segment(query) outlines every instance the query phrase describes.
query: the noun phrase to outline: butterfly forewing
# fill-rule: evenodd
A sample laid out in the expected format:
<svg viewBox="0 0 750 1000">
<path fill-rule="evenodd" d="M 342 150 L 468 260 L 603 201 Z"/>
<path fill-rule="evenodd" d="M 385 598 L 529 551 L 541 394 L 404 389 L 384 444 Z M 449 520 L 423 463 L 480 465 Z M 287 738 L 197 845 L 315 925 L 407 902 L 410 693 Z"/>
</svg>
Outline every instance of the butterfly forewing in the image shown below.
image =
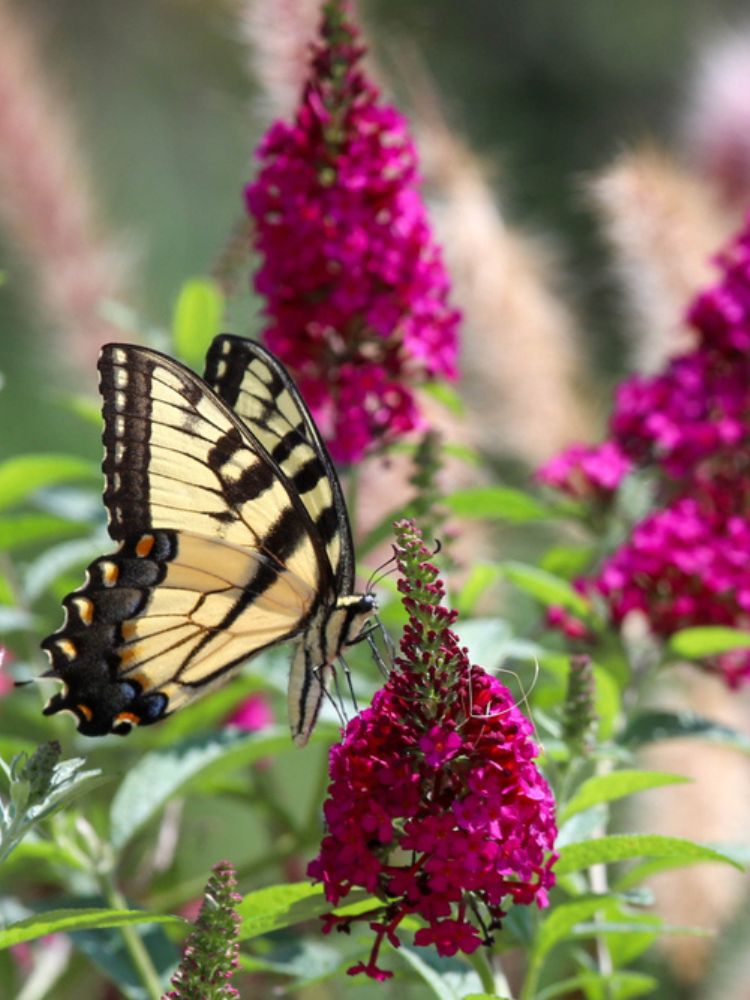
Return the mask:
<svg viewBox="0 0 750 1000">
<path fill-rule="evenodd" d="M 233 335 L 221 335 L 214 340 L 207 355 L 205 380 L 243 421 L 250 433 L 266 451 L 301 499 L 325 547 L 339 594 L 351 594 L 354 581 L 354 561 L 350 527 L 343 495 L 335 469 L 315 424 L 290 376 L 276 358 L 258 344 Z"/>
</svg>

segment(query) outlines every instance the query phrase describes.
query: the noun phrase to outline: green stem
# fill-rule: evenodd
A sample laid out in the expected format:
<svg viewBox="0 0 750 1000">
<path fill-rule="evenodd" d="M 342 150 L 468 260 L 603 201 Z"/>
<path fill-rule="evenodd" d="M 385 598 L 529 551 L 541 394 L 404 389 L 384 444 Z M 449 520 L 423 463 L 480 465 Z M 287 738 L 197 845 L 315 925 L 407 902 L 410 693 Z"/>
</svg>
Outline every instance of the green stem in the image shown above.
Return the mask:
<svg viewBox="0 0 750 1000">
<path fill-rule="evenodd" d="M 142 939 L 133 926 L 123 926 L 119 928 L 127 950 L 150 1000 L 161 1000 L 163 993 L 162 984 Z M 111 875 L 107 873 L 100 876 L 100 880 L 102 891 L 109 905 L 114 909 L 129 909 L 127 902 L 114 884 Z"/>
<path fill-rule="evenodd" d="M 496 958 L 485 948 L 480 948 L 467 958 L 480 979 L 483 991 L 491 996 L 500 995 L 509 1000 L 513 1000 L 509 985 L 505 976 L 500 968 Z"/>
</svg>

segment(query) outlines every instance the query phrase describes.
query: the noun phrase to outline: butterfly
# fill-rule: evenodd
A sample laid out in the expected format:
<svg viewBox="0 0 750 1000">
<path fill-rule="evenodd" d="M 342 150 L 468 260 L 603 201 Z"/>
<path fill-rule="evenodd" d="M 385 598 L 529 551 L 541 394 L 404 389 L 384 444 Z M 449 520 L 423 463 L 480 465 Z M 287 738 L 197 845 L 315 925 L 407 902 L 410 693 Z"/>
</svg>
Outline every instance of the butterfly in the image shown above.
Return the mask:
<svg viewBox="0 0 750 1000">
<path fill-rule="evenodd" d="M 290 669 L 288 704 L 292 736 L 299 746 L 307 743 L 341 648 L 366 634 L 365 624 L 377 608 L 372 592 L 354 593 L 354 558 L 351 531 L 341 486 L 324 442 L 292 378 L 277 358 L 255 342 L 234 335 L 219 335 L 209 347 L 203 379 L 162 353 L 135 345 L 108 344 L 97 362 L 103 399 L 105 501 L 110 535 L 120 548 L 89 565 L 84 585 L 64 598 L 65 624 L 41 643 L 53 665 L 45 675 L 63 681 L 63 689 L 49 700 L 43 713 L 72 712 L 83 735 L 126 734 L 134 726 L 154 723 L 227 681 L 249 657 L 289 639 L 297 642 Z"/>
</svg>

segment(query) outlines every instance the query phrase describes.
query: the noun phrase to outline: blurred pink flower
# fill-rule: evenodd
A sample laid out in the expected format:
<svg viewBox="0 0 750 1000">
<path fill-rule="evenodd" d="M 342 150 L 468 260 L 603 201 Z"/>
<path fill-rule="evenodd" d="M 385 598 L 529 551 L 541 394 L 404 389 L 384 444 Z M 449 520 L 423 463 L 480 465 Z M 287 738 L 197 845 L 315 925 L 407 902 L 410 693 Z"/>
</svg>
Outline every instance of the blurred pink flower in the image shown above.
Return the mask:
<svg viewBox="0 0 750 1000">
<path fill-rule="evenodd" d="M 578 581 L 579 588 L 604 597 L 613 621 L 619 626 L 633 610 L 646 614 L 653 632 L 665 638 L 687 627 L 721 624 L 742 629 L 750 627 L 750 571 L 747 554 L 750 549 L 750 216 L 743 230 L 715 260 L 721 272 L 719 282 L 697 295 L 686 316 L 697 335 L 695 348 L 668 361 L 663 371 L 651 377 L 631 376 L 617 390 L 608 441 L 592 448 L 576 447 L 557 456 L 537 473 L 540 480 L 583 499 L 597 499 L 596 489 L 617 481 L 617 466 L 601 461 L 606 454 L 619 456 L 622 465 L 649 467 L 656 476 L 661 506 L 634 526 L 628 539 L 590 576 Z M 733 686 L 750 679 L 750 654 L 733 654 L 706 661 Z"/>
<path fill-rule="evenodd" d="M 6 671 L 9 664 L 13 658 L 7 647 L 0 645 L 0 698 L 7 695 L 14 689 L 14 678 Z"/>
<path fill-rule="evenodd" d="M 265 695 L 261 693 L 254 693 L 243 700 L 226 720 L 225 724 L 249 732 L 259 731 L 268 727 L 273 723 L 273 714 L 270 703 Z"/>
</svg>

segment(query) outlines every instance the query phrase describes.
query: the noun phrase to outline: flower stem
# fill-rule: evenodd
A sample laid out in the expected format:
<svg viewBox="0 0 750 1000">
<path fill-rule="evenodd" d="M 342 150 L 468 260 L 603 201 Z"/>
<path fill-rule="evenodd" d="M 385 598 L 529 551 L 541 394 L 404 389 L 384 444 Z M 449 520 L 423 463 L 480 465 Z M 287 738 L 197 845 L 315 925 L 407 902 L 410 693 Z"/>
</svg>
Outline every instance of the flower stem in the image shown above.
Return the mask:
<svg viewBox="0 0 750 1000">
<path fill-rule="evenodd" d="M 141 938 L 133 926 L 123 926 L 119 928 L 127 951 L 140 978 L 150 1000 L 161 1000 L 163 993 L 162 985 L 157 971 Z M 110 873 L 101 874 L 100 881 L 102 891 L 109 905 L 114 909 L 128 909 L 127 902 L 115 885 Z"/>
<path fill-rule="evenodd" d="M 501 996 L 509 1000 L 513 1000 L 508 982 L 497 961 L 493 961 L 494 956 L 485 948 L 481 948 L 470 956 L 466 956 L 480 979 L 483 991 L 490 996 Z"/>
</svg>

